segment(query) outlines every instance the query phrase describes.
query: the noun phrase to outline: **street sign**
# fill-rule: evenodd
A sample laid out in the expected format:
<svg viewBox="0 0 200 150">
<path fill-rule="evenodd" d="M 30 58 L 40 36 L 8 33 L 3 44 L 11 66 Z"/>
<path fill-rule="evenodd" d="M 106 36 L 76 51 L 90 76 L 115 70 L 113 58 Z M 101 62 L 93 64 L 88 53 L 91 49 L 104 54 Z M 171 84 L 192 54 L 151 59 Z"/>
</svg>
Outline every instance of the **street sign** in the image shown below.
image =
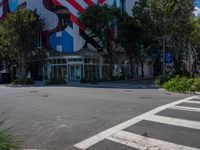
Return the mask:
<svg viewBox="0 0 200 150">
<path fill-rule="evenodd" d="M 172 54 L 172 52 L 166 52 L 165 55 L 165 63 L 172 63 L 173 59 Z"/>
</svg>

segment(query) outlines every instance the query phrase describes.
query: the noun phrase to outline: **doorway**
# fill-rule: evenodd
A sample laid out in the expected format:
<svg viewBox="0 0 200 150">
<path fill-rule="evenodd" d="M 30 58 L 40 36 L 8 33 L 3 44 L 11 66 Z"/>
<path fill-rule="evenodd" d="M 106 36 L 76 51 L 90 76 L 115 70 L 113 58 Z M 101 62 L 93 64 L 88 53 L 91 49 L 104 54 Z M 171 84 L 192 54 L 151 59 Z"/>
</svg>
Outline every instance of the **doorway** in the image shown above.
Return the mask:
<svg viewBox="0 0 200 150">
<path fill-rule="evenodd" d="M 70 81 L 79 81 L 81 78 L 81 66 L 79 65 L 71 65 L 70 68 Z"/>
</svg>

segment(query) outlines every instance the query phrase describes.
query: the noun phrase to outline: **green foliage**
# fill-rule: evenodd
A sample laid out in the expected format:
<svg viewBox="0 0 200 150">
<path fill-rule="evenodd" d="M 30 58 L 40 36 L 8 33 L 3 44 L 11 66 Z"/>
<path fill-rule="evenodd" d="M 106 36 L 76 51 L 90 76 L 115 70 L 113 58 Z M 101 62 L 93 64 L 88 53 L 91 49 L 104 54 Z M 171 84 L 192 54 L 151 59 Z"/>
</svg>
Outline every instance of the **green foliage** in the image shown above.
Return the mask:
<svg viewBox="0 0 200 150">
<path fill-rule="evenodd" d="M 163 43 L 162 47 L 165 47 L 162 49 L 171 49 L 173 52 L 174 62 L 174 66 L 175 70 L 183 70 L 184 66 L 184 53 L 188 53 L 189 47 L 189 43 L 191 43 L 191 38 L 193 30 L 193 25 L 192 21 L 193 17 L 193 13 L 195 4 L 194 0 L 183 0 L 179 1 L 175 0 L 165 0 L 161 1 L 157 0 L 147 0 L 148 2 L 150 15 L 157 30 L 155 33 L 160 40 L 160 43 Z"/>
<path fill-rule="evenodd" d="M 62 78 L 58 79 L 51 79 L 45 82 L 46 85 L 51 85 L 62 84 L 66 84 L 66 81 Z"/>
<path fill-rule="evenodd" d="M 79 21 L 83 24 L 96 36 L 101 39 L 101 42 L 105 42 L 111 39 L 112 38 L 113 25 L 118 23 L 120 21 L 122 14 L 120 10 L 115 7 L 110 7 L 107 5 L 99 6 L 101 5 L 95 5 L 91 7 L 89 7 L 82 13 L 80 15 Z"/>
<path fill-rule="evenodd" d="M 11 128 L 6 128 L 5 125 L 5 121 L 7 120 L 0 120 L 0 150 L 18 150 L 19 148 L 19 146 L 20 142 L 16 140 L 16 139 L 13 134 L 11 130 Z"/>
<path fill-rule="evenodd" d="M 192 44 L 195 49 L 196 54 L 195 52 L 196 59 L 195 57 L 196 61 L 196 62 L 200 61 L 200 15 L 199 17 L 195 17 L 193 20 L 193 27 L 192 38 L 191 36 L 192 40 Z"/>
<path fill-rule="evenodd" d="M 177 76 L 173 78 L 169 80 L 169 81 L 164 84 L 164 88 L 169 91 L 174 92 L 188 92 L 195 91 L 195 89 L 193 85 L 194 85 L 194 79 L 186 77 L 183 77 Z"/>
<path fill-rule="evenodd" d="M 155 81 L 154 83 L 157 85 L 162 86 L 168 81 L 170 80 L 170 77 L 168 76 L 158 76 Z"/>
<path fill-rule="evenodd" d="M 195 46 L 200 47 L 200 17 L 197 17 L 193 19 L 193 28 L 192 37 L 192 41 Z"/>
<path fill-rule="evenodd" d="M 196 91 L 200 91 L 200 78 L 195 78 L 194 81 L 193 85 L 194 85 Z"/>
<path fill-rule="evenodd" d="M 136 45 L 136 50 L 134 53 L 136 62 L 138 62 L 141 66 L 141 73 L 143 79 L 144 77 L 144 65 L 145 61 L 148 56 L 149 51 L 153 48 L 156 43 L 155 37 L 157 36 L 155 34 L 157 30 L 154 25 L 154 21 L 150 14 L 151 14 L 151 10 L 148 4 L 148 1 L 146 0 L 140 0 L 136 2 L 134 7 L 133 8 L 132 13 L 133 11 L 133 20 L 136 22 L 139 34 L 137 35 L 138 41 Z"/>
<path fill-rule="evenodd" d="M 38 49 L 34 43 L 36 37 L 40 35 L 44 28 L 44 22 L 36 12 L 26 9 L 19 8 L 21 9 L 17 9 L 14 13 L 7 14 L 6 19 L 1 22 L 0 27 L 0 53 L 3 57 L 5 61 L 9 60 L 9 64 L 10 66 L 18 64 L 20 75 L 23 79 L 25 77 L 27 72 L 30 71 L 30 64 L 38 62 L 42 64 L 45 60 L 46 56 L 44 54 L 44 50 L 40 49 L 38 52 Z M 38 59 L 35 58 L 40 58 Z"/>
<path fill-rule="evenodd" d="M 13 84 L 18 85 L 31 85 L 35 83 L 33 79 L 31 78 L 19 78 L 21 79 L 17 79 L 13 81 Z"/>
<path fill-rule="evenodd" d="M 91 38 L 96 37 L 98 37 L 98 41 L 101 46 L 97 47 L 96 48 L 100 51 L 102 55 L 104 55 L 108 56 L 108 61 L 111 67 L 110 68 L 110 77 L 112 77 L 113 73 L 113 68 L 114 68 L 113 64 L 117 61 L 118 57 L 118 54 L 121 53 L 119 46 L 118 38 L 119 38 L 116 33 L 117 31 L 117 26 L 122 19 L 123 14 L 122 11 L 115 7 L 110 7 L 107 5 L 99 6 L 101 5 L 95 5 L 91 7 L 89 7 L 82 13 L 80 15 L 79 21 L 86 26 L 87 30 L 91 33 Z"/>
</svg>

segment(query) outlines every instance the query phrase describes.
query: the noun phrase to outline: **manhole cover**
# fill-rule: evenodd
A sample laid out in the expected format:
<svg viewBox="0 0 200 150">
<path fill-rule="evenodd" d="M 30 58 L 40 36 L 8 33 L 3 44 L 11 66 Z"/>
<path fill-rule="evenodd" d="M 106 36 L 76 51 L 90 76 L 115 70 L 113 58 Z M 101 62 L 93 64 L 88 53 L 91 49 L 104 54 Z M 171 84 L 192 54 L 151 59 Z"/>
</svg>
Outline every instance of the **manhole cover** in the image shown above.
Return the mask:
<svg viewBox="0 0 200 150">
<path fill-rule="evenodd" d="M 125 92 L 134 92 L 131 90 L 125 90 Z"/>
<path fill-rule="evenodd" d="M 48 97 L 48 95 L 44 95 L 41 97 Z"/>
<path fill-rule="evenodd" d="M 31 91 L 28 93 L 38 93 L 40 91 Z"/>
</svg>

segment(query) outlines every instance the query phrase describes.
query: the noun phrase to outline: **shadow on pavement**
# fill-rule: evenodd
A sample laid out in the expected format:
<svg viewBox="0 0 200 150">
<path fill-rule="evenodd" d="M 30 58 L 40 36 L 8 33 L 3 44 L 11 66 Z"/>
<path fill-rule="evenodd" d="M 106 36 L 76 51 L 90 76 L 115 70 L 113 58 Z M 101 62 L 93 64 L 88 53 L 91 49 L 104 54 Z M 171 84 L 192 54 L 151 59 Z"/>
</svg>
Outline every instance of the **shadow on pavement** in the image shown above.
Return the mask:
<svg viewBox="0 0 200 150">
<path fill-rule="evenodd" d="M 113 81 L 107 82 L 91 83 L 87 83 L 71 82 L 67 84 L 53 85 L 44 85 L 44 83 L 42 82 L 36 82 L 36 84 L 32 85 L 19 85 L 5 84 L 1 84 L 0 87 L 6 87 L 21 88 L 28 87 L 26 88 L 33 87 L 71 87 L 88 88 L 105 88 L 122 89 L 155 89 L 159 88 L 154 84 L 154 79 L 147 79 L 143 80 L 139 80 L 135 81 L 133 80 Z"/>
</svg>

